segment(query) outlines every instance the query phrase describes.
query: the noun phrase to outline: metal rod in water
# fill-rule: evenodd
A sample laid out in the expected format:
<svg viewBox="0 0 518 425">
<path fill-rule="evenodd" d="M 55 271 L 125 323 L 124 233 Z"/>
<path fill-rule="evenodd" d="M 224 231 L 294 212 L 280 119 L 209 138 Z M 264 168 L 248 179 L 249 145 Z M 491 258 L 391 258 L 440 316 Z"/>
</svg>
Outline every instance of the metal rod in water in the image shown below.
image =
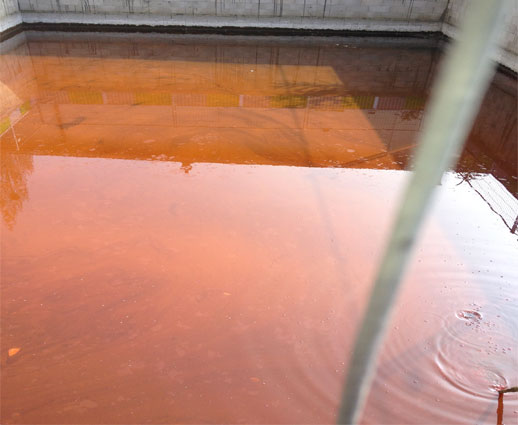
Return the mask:
<svg viewBox="0 0 518 425">
<path fill-rule="evenodd" d="M 431 201 L 434 190 L 444 172 L 452 166 L 462 147 L 493 73 L 492 55 L 507 0 L 472 0 L 461 26 L 459 37 L 447 54 L 432 96 L 430 107 L 426 116 L 414 163 L 414 170 L 400 206 L 392 233 L 389 239 L 360 329 L 357 335 L 354 349 L 348 369 L 348 373 L 337 422 L 341 424 L 357 424 L 360 418 L 375 370 L 375 365 L 391 315 L 406 264 L 409 259 L 416 236 Z"/>
</svg>

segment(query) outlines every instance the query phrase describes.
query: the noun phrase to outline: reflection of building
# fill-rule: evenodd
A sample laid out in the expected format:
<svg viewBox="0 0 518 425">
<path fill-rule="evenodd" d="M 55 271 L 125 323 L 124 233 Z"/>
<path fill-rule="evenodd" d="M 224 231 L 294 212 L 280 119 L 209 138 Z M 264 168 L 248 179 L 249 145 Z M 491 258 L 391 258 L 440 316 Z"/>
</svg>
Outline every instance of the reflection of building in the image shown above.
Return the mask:
<svg viewBox="0 0 518 425">
<path fill-rule="evenodd" d="M 65 42 L 48 35 L 32 39 L 31 34 L 24 48 L 30 50 L 32 74 L 28 78 L 37 85 L 31 94 L 33 110 L 16 129 L 38 128 L 38 137 L 22 135 L 21 153 L 172 160 L 188 164 L 199 162 L 226 162 L 312 166 L 388 167 L 401 168 L 390 154 L 410 149 L 415 143 L 435 58 L 435 42 L 419 41 L 409 49 L 401 50 L 398 45 L 377 46 L 372 40 L 361 49 L 324 40 L 272 43 L 266 39 L 248 39 L 238 43 L 224 39 L 214 42 L 191 41 L 181 38 L 171 45 L 169 38 L 143 38 L 138 42 L 116 37 L 73 36 L 78 40 Z M 9 59 L 15 62 L 20 56 L 12 55 Z"/>
<path fill-rule="evenodd" d="M 514 196 L 518 198 L 518 182 L 517 178 L 518 166 L 518 144 L 517 121 L 518 117 L 517 104 L 517 86 L 516 79 L 501 74 L 497 74 L 490 89 L 486 94 L 479 113 L 473 127 L 464 153 L 464 157 L 476 158 L 478 165 L 475 171 L 483 173 L 492 173 Z"/>
<path fill-rule="evenodd" d="M 12 227 L 16 221 L 16 216 L 22 208 L 23 202 L 28 198 L 27 181 L 27 177 L 33 170 L 33 161 L 32 156 L 28 155 L 12 154 L 3 152 L 0 159 L 1 167 L 1 178 L 0 201 L 0 206 L 3 218 L 8 227 Z"/>
<path fill-rule="evenodd" d="M 1 129 L 8 139 L 8 128 L 14 128 L 21 143 L 2 143 L 2 151 L 11 153 L 148 160 L 168 160 L 182 163 L 186 172 L 197 162 L 398 169 L 406 167 L 421 126 L 423 111 L 438 60 L 436 41 L 416 40 L 404 47 L 377 39 L 344 41 L 335 39 L 270 41 L 266 38 L 229 39 L 217 38 L 213 41 L 166 36 L 138 37 L 78 34 L 68 36 L 66 42 L 49 33 L 28 35 L 28 39 L 4 57 L 0 71 L 5 86 L 20 102 L 10 105 L 0 116 Z M 517 197 L 516 163 L 516 81 L 498 75 L 487 96 L 459 165 L 459 172 L 491 173 Z"/>
</svg>

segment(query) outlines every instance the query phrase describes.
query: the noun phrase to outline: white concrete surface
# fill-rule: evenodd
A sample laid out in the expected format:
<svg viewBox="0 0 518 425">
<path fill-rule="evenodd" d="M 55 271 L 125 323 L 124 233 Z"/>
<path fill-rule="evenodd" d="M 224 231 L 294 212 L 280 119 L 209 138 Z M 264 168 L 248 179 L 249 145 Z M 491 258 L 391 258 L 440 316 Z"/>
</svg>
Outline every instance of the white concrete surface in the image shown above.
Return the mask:
<svg viewBox="0 0 518 425">
<path fill-rule="evenodd" d="M 204 16 L 235 16 L 260 18 L 265 17 L 270 17 L 298 18 L 302 17 L 319 18 L 375 19 L 439 21 L 447 6 L 449 0 L 18 0 L 21 12 L 83 13 L 88 14 L 117 14 L 124 13 L 168 16 L 179 15 Z"/>
</svg>

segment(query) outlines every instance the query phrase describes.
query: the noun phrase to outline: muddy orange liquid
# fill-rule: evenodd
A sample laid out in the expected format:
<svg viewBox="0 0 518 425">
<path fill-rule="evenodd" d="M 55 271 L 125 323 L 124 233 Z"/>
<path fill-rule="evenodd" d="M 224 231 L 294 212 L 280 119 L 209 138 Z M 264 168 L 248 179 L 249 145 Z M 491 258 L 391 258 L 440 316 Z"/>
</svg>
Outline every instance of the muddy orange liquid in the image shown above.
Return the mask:
<svg viewBox="0 0 518 425">
<path fill-rule="evenodd" d="M 19 34 L 2 45 L 0 89 L 2 252 L 1 287 L 1 423 L 122 423 L 334 423 L 353 340 L 408 173 L 408 168 L 441 55 L 437 42 L 369 39 L 309 39 L 34 33 Z M 518 384 L 518 268 L 516 136 L 516 80 L 499 73 L 489 90 L 457 168 L 444 175 L 404 284 L 363 417 L 364 424 L 497 423 L 497 389 Z M 518 396 L 505 394 L 503 423 L 518 421 Z"/>
</svg>

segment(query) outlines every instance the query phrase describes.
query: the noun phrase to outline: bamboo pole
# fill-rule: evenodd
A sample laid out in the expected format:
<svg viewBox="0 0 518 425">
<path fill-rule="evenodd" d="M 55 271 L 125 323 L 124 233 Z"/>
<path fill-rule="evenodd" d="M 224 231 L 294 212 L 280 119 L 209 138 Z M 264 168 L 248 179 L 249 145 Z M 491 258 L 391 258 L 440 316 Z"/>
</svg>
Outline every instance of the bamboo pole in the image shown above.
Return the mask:
<svg viewBox="0 0 518 425">
<path fill-rule="evenodd" d="M 430 206 L 435 188 L 440 181 L 442 174 L 453 165 L 461 150 L 464 141 L 467 136 L 494 71 L 494 64 L 491 60 L 507 0 L 471 0 L 461 26 L 458 40 L 454 42 L 448 51 L 432 96 L 417 149 L 412 176 L 405 191 L 370 297 L 366 312 L 358 332 L 348 371 L 337 422 L 341 424 L 358 424 L 376 368 L 376 361 L 395 305 L 400 284 L 421 224 Z"/>
</svg>

